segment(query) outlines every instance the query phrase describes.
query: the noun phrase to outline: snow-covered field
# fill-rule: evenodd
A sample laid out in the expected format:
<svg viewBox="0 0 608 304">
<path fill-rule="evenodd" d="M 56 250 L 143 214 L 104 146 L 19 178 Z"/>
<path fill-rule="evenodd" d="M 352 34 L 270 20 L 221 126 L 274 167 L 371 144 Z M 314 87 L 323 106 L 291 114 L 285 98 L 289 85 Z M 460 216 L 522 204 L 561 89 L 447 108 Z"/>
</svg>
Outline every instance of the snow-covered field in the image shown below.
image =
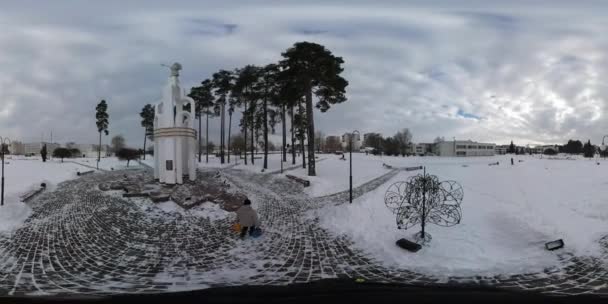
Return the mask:
<svg viewBox="0 0 608 304">
<path fill-rule="evenodd" d="M 5 163 L 5 197 L 4 206 L 0 207 L 0 231 L 8 231 L 20 226 L 23 222 L 31 213 L 30 207 L 20 201 L 20 196 L 27 192 L 40 186 L 43 182 L 47 184 L 47 189 L 52 190 L 54 185 L 65 180 L 77 177 L 76 172 L 83 171 L 83 167 L 72 163 L 62 163 L 58 160 L 53 160 L 45 162 L 35 158 L 28 158 L 7 156 Z"/>
<path fill-rule="evenodd" d="M 349 170 L 348 153 L 346 156 L 346 161 L 338 159 L 342 156 L 331 154 L 316 154 L 317 158 L 317 177 L 309 177 L 307 169 L 301 168 L 302 160 L 301 155 L 296 158 L 296 165 L 292 165 L 292 155 L 288 154 L 288 161 L 283 163 L 284 174 L 299 176 L 311 181 L 311 186 L 305 189 L 306 193 L 312 196 L 321 196 L 335 193 L 348 189 L 349 175 Z M 378 156 L 366 155 L 356 152 L 353 156 L 353 186 L 356 187 L 389 171 L 381 165 L 388 158 Z M 210 155 L 208 164 L 203 156 L 199 167 L 204 168 L 223 168 L 230 167 L 234 169 L 247 170 L 258 173 L 262 173 L 263 163 L 263 154 L 258 154 L 253 166 L 248 158 L 248 165 L 245 165 L 243 159 L 239 159 L 235 164 L 235 158 L 231 156 L 231 163 L 220 164 L 220 158 Z M 278 172 L 281 168 L 280 154 L 275 153 L 268 156 L 268 169 L 263 173 L 271 173 Z"/>
<path fill-rule="evenodd" d="M 227 156 L 225 156 L 225 163 L 221 164 L 220 158 L 210 154 L 208 163 L 204 154 L 202 155 L 201 162 L 197 165 L 202 168 L 224 168 L 229 167 L 241 170 L 247 170 L 258 173 L 262 173 L 264 158 L 263 152 L 254 155 L 254 165 L 251 164 L 251 155 L 248 155 L 247 161 L 248 163 L 246 166 L 243 158 L 239 158 L 233 155 L 230 156 L 230 163 L 226 162 L 228 161 Z M 277 171 L 281 169 L 280 153 L 270 153 L 268 156 L 268 169 L 263 172 L 268 173 Z M 284 169 L 294 166 L 292 163 L 291 155 L 288 153 L 288 161 L 283 163 Z M 301 165 L 301 157 L 296 160 L 296 165 Z"/>
<path fill-rule="evenodd" d="M 406 231 L 396 229 L 395 216 L 384 206 L 384 193 L 391 184 L 421 172 L 401 172 L 390 181 L 377 189 L 358 198 L 351 204 L 329 205 L 310 214 L 320 218 L 321 225 L 336 235 L 347 235 L 353 240 L 354 245 L 385 265 L 399 267 L 437 275 L 506 274 L 538 271 L 559 264 L 557 253 L 570 252 L 576 255 L 601 255 L 598 240 L 608 232 L 608 176 L 606 172 L 608 161 L 578 158 L 574 160 L 541 158 L 537 156 L 514 156 L 515 166 L 510 164 L 510 156 L 463 158 L 417 157 L 391 157 L 353 154 L 353 182 L 355 187 L 388 172 L 383 163 L 396 167 L 426 166 L 427 173 L 437 175 L 440 180 L 455 180 L 464 187 L 464 199 L 461 206 L 463 215 L 461 223 L 453 227 L 445 228 L 429 224 L 426 230 L 434 236 L 429 246 L 416 253 L 410 253 L 397 247 L 394 242 L 403 237 L 409 238 L 421 228 L 416 226 Z M 76 171 L 90 170 L 72 162 L 61 163 L 54 159 L 45 163 L 37 159 L 19 159 L 7 157 L 5 169 L 6 183 L 5 206 L 0 208 L 0 231 L 8 231 L 20 225 L 31 212 L 19 199 L 20 195 L 44 182 L 51 187 L 64 180 L 76 177 Z M 342 191 L 348 188 L 348 160 L 340 160 L 338 155 L 321 154 L 316 177 L 307 177 L 305 169 L 299 168 L 285 172 L 310 179 L 313 185 L 305 190 L 314 197 Z M 205 204 L 186 212 L 190 216 L 219 220 L 231 216 L 214 204 Z M 566 248 L 555 252 L 544 250 L 544 242 L 564 238 Z M 158 214 L 177 212 L 185 212 L 169 201 L 154 208 Z M 112 158 L 104 158 L 100 164 L 103 169 L 120 169 L 127 164 Z M 256 164 L 245 166 L 240 159 L 237 168 L 260 172 L 263 160 L 256 159 Z M 280 155 L 272 154 L 269 158 L 269 172 L 280 169 Z M 219 158 L 210 157 L 210 164 L 203 162 L 198 166 L 220 167 Z M 87 165 L 95 166 L 96 159 L 69 159 Z M 500 162 L 500 166 L 487 166 L 492 162 Z M 130 166 L 139 166 L 135 160 Z M 284 168 L 292 166 L 288 161 Z M 145 162 L 152 164 L 151 157 Z"/>
<path fill-rule="evenodd" d="M 395 216 L 384 206 L 384 192 L 394 182 L 403 180 L 420 172 L 403 172 L 377 189 L 355 200 L 352 205 L 328 206 L 315 212 L 314 216 L 319 216 L 324 227 L 338 235 L 345 234 L 352 238 L 356 247 L 370 254 L 379 261 L 387 265 L 400 267 L 438 275 L 460 275 L 534 272 L 558 264 L 557 253 L 567 251 L 579 255 L 600 255 L 598 239 L 608 233 L 608 187 L 607 160 L 553 160 L 531 156 L 514 156 L 515 166 L 510 165 L 510 156 L 472 158 L 447 158 L 431 157 L 409 158 L 383 157 L 383 162 L 395 166 L 425 165 L 427 173 L 437 175 L 440 180 L 455 180 L 464 187 L 464 199 L 461 206 L 463 215 L 461 223 L 453 227 L 445 228 L 429 224 L 426 230 L 434 237 L 429 246 L 416 253 L 410 253 L 396 246 L 395 241 L 403 237 L 410 239 L 412 234 L 419 231 L 420 227 L 416 226 L 406 231 L 396 229 Z M 544 250 L 544 242 L 564 238 L 565 249 L 555 252 Z M 500 166 L 487 166 L 491 162 L 500 161 Z M 329 166 L 332 162 L 325 162 L 322 166 Z"/>
<path fill-rule="evenodd" d="M 129 168 L 136 168 L 141 167 L 137 160 L 133 160 L 129 162 L 128 167 L 127 166 L 127 161 L 122 161 L 115 157 L 105 157 L 100 160 L 99 164 L 99 168 L 105 170 L 113 170 L 111 169 L 117 170 Z M 96 169 L 97 163 L 97 158 L 70 158 L 63 161 L 71 162 L 75 162 L 83 165 L 92 167 Z M 151 156 L 147 156 L 146 161 L 153 159 Z M 154 164 L 151 160 L 149 164 Z"/>
<path fill-rule="evenodd" d="M 349 155 L 345 154 L 346 160 L 341 160 L 341 155 L 327 154 L 320 154 L 321 161 L 316 165 L 316 172 L 317 176 L 312 177 L 308 176 L 308 169 L 299 168 L 288 173 L 311 181 L 311 186 L 304 189 L 305 192 L 311 196 L 315 197 L 327 195 L 346 190 L 349 188 Z M 353 187 L 356 187 L 364 183 L 391 171 L 382 165 L 389 157 L 384 157 L 354 153 L 353 156 Z"/>
</svg>

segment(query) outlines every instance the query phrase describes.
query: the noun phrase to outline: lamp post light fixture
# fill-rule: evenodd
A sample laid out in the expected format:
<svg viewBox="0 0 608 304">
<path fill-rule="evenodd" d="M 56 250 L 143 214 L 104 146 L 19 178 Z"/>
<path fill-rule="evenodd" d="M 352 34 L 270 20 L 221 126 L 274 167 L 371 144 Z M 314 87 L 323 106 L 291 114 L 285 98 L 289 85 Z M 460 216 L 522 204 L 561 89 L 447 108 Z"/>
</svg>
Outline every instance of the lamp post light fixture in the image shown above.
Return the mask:
<svg viewBox="0 0 608 304">
<path fill-rule="evenodd" d="M 5 144 L 8 146 L 10 143 L 10 139 L 5 137 L 6 138 L 0 137 L 0 145 L 1 159 L 2 157 L 1 164 L 1 183 L 0 206 L 4 206 L 4 179 L 5 181 L 4 174 L 4 169 L 5 149 Z"/>
<path fill-rule="evenodd" d="M 355 130 L 354 131 L 350 133 L 349 140 L 350 143 L 349 156 L 349 201 L 351 204 L 353 199 L 352 188 L 352 158 L 353 142 L 353 138 L 355 133 L 360 136 L 360 135 L 359 131 Z"/>
</svg>

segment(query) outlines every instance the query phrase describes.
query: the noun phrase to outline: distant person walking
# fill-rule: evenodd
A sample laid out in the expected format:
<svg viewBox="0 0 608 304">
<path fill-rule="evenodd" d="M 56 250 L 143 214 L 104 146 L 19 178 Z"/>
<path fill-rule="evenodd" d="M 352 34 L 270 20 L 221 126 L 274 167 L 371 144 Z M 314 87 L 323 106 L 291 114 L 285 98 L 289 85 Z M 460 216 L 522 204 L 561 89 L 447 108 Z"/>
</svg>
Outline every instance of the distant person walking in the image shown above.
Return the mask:
<svg viewBox="0 0 608 304">
<path fill-rule="evenodd" d="M 240 237 L 244 238 L 249 230 L 249 235 L 253 235 L 255 230 L 260 226 L 259 219 L 256 211 L 252 208 L 250 199 L 245 199 L 243 205 L 236 211 L 237 217 L 237 221 L 241 227 L 241 232 Z"/>
</svg>

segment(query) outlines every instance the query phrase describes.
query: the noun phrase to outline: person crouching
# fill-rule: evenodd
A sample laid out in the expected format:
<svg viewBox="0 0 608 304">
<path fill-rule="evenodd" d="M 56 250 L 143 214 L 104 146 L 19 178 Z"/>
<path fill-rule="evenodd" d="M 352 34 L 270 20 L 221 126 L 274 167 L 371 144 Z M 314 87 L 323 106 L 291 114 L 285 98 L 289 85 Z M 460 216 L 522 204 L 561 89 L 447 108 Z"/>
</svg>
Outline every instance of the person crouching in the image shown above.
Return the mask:
<svg viewBox="0 0 608 304">
<path fill-rule="evenodd" d="M 241 227 L 241 232 L 240 237 L 243 238 L 245 237 L 248 231 L 251 236 L 259 225 L 260 225 L 258 216 L 256 211 L 252 208 L 250 199 L 245 199 L 243 205 L 236 211 L 237 217 L 237 221 Z"/>
</svg>

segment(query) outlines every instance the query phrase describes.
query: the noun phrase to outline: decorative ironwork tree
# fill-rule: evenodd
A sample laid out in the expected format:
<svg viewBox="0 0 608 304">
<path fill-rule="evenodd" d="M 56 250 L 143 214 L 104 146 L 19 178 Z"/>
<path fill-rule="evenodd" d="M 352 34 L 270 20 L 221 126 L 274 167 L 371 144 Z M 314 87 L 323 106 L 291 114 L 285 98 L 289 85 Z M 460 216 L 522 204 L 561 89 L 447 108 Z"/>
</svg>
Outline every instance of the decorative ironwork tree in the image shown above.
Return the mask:
<svg viewBox="0 0 608 304">
<path fill-rule="evenodd" d="M 431 241 L 431 235 L 425 232 L 425 227 L 427 223 L 435 224 L 440 226 L 449 227 L 460 223 L 462 216 L 460 205 L 463 198 L 463 190 L 461 185 L 454 181 L 439 181 L 436 175 L 428 175 L 425 170 L 424 173 L 413 176 L 404 181 L 397 182 L 391 185 L 387 190 L 385 194 L 385 204 L 396 216 L 396 221 L 398 229 L 408 229 L 418 224 L 421 224 L 421 231 L 415 234 L 414 237 L 418 242 L 425 243 Z"/>
</svg>

